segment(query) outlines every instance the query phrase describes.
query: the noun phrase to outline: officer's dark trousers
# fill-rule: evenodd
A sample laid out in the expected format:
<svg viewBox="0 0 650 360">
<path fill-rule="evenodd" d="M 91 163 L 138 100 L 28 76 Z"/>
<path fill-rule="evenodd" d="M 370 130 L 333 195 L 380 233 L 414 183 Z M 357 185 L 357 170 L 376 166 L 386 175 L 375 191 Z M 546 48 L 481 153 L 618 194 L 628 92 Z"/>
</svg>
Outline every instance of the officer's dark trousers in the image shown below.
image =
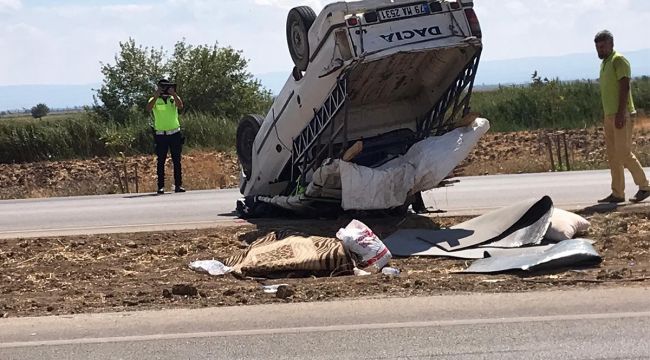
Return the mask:
<svg viewBox="0 0 650 360">
<path fill-rule="evenodd" d="M 157 167 L 158 189 L 164 188 L 165 176 L 165 164 L 168 152 L 171 152 L 172 161 L 173 163 L 175 186 L 182 186 L 182 180 L 181 157 L 183 141 L 181 133 L 179 132 L 171 135 L 155 135 L 156 150 L 157 158 Z"/>
</svg>

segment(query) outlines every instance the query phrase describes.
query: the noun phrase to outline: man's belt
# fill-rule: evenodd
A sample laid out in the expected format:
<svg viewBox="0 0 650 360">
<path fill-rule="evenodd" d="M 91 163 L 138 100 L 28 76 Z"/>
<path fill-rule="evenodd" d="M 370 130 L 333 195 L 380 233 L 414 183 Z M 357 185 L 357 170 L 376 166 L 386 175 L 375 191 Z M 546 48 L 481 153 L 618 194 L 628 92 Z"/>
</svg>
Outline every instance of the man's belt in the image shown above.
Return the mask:
<svg viewBox="0 0 650 360">
<path fill-rule="evenodd" d="M 154 133 L 157 135 L 172 135 L 180 132 L 182 130 L 179 128 L 175 128 L 177 129 L 162 131 L 158 131 L 158 130 Z"/>
</svg>

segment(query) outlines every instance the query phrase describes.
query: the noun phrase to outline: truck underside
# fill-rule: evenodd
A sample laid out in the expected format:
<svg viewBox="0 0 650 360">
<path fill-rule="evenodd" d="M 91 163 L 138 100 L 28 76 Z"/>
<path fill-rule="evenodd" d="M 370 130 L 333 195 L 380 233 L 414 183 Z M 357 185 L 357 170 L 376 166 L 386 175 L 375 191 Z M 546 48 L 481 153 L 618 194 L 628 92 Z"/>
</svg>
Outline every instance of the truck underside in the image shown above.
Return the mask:
<svg viewBox="0 0 650 360">
<path fill-rule="evenodd" d="M 310 173 L 327 158 L 338 157 L 355 141 L 364 140 L 363 152 L 351 162 L 366 166 L 373 167 L 394 157 L 405 153 L 412 144 L 432 135 L 441 135 L 456 127 L 456 121 L 469 111 L 469 101 L 481 51 L 480 46 L 468 44 L 462 47 L 451 47 L 420 52 L 398 53 L 375 61 L 358 63 L 342 74 L 327 100 L 314 117 L 293 142 L 292 158 L 279 180 L 289 181 L 285 195 L 293 192 L 300 181 L 308 181 Z"/>
</svg>

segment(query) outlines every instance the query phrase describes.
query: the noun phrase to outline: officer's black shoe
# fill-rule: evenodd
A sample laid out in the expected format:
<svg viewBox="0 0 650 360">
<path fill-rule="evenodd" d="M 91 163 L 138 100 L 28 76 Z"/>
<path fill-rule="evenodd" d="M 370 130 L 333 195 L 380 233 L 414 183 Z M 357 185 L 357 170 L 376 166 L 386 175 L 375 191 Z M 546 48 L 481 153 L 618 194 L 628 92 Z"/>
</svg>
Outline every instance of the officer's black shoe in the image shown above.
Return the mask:
<svg viewBox="0 0 650 360">
<path fill-rule="evenodd" d="M 177 193 L 183 193 L 187 191 L 182 187 L 180 186 L 176 186 L 174 192 Z"/>
<path fill-rule="evenodd" d="M 165 190 L 164 192 L 164 188 L 160 188 L 157 190 L 157 194 L 162 195 L 160 194 L 164 194 Z"/>
</svg>

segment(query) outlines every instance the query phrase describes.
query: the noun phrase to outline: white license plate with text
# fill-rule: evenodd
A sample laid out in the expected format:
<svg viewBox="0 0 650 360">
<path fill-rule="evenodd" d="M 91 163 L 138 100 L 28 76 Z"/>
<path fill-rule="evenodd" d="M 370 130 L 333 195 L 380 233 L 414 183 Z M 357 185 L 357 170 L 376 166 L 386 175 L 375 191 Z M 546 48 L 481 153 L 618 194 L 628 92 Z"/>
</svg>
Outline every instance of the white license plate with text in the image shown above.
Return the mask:
<svg viewBox="0 0 650 360">
<path fill-rule="evenodd" d="M 424 4 L 409 5 L 407 6 L 390 8 L 386 9 L 379 9 L 378 12 L 380 21 L 385 21 L 411 17 L 429 14 L 429 9 L 428 4 L 424 3 Z"/>
</svg>

